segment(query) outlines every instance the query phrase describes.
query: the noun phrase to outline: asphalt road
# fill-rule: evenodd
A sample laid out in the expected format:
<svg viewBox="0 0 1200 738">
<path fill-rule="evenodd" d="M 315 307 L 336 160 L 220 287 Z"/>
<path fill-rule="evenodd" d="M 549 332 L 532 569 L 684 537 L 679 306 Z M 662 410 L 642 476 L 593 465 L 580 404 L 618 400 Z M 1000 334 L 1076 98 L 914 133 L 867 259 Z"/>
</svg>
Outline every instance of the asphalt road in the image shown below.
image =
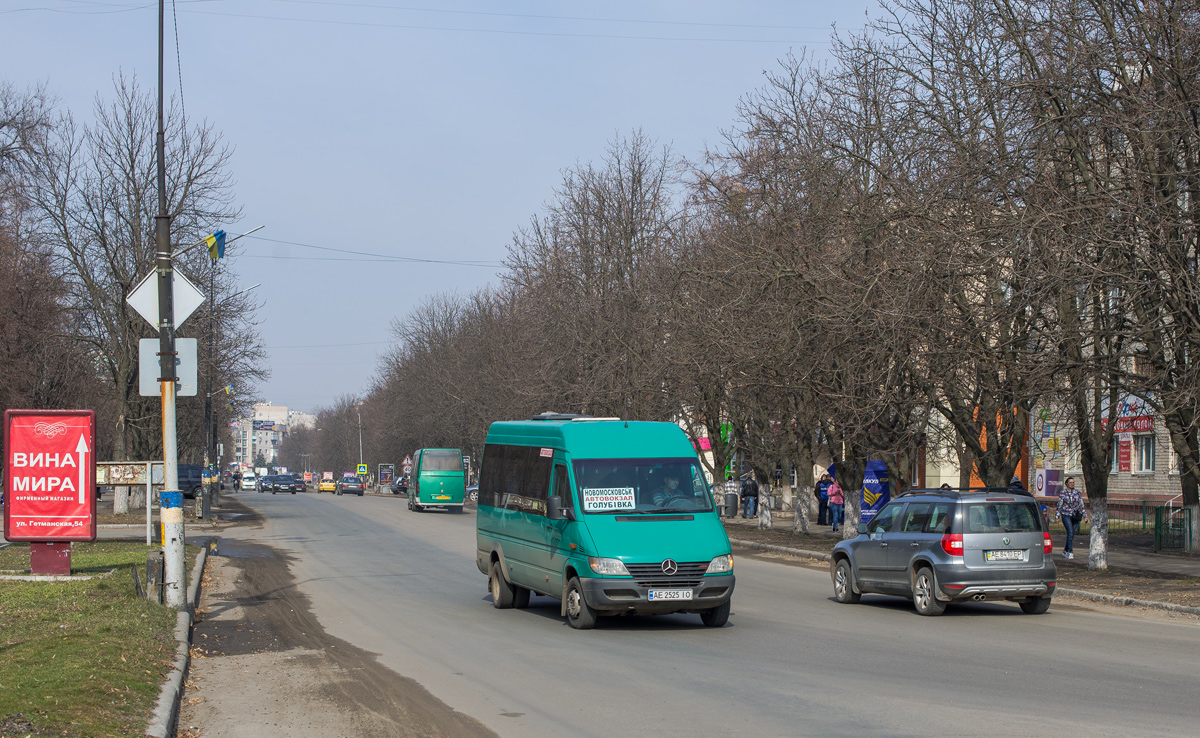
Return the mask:
<svg viewBox="0 0 1200 738">
<path fill-rule="evenodd" d="M 941 618 L 922 618 L 902 599 L 865 596 L 860 605 L 836 604 L 827 572 L 774 560 L 737 556 L 737 584 L 729 626 L 705 629 L 696 615 L 601 619 L 595 631 L 573 631 L 559 615 L 559 602 L 535 596 L 528 610 L 495 610 L 474 559 L 474 514 L 410 513 L 400 496 L 237 495 L 265 517 L 264 528 L 227 531 L 288 552 L 297 583 L 328 633 L 378 655 L 381 664 L 421 684 L 435 696 L 503 736 L 665 736 L 1000 735 L 1196 735 L 1197 656 L 1200 652 L 1200 628 L 1195 621 L 1093 611 L 1061 600 L 1045 616 L 1025 616 L 1016 605 L 981 603 L 951 607 Z"/>
</svg>

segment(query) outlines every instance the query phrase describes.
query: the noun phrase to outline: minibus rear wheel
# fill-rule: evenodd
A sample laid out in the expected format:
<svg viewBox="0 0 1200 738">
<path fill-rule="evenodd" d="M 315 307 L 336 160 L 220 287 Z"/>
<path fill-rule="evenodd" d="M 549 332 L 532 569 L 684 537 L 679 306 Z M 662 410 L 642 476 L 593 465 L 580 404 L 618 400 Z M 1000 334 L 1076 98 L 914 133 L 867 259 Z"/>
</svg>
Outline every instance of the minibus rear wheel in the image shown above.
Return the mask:
<svg viewBox="0 0 1200 738">
<path fill-rule="evenodd" d="M 572 577 L 568 584 L 566 595 L 566 609 L 568 624 L 573 628 L 582 630 L 594 628 L 597 617 L 596 611 L 586 602 L 581 584 L 578 577 Z"/>
<path fill-rule="evenodd" d="M 514 591 L 511 585 L 506 581 L 499 561 L 493 561 L 491 571 L 491 578 L 490 587 L 493 598 L 493 606 L 498 609 L 508 609 L 514 607 Z"/>
</svg>

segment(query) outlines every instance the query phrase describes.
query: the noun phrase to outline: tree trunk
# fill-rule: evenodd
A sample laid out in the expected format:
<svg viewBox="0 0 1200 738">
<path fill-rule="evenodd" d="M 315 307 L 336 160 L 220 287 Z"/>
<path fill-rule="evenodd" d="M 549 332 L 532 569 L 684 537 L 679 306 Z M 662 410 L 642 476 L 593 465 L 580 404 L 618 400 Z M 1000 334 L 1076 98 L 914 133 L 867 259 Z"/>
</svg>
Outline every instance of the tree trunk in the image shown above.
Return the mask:
<svg viewBox="0 0 1200 738">
<path fill-rule="evenodd" d="M 130 487 L 126 486 L 118 486 L 114 488 L 113 497 L 113 508 L 114 514 L 124 514 L 130 512 Z"/>
<path fill-rule="evenodd" d="M 1190 474 L 1181 474 L 1182 496 L 1182 507 L 1190 511 L 1190 534 L 1185 541 L 1186 550 L 1193 555 L 1200 553 L 1200 500 L 1198 500 L 1198 492 L 1200 488 Z"/>
<path fill-rule="evenodd" d="M 853 489 L 844 489 L 844 519 L 842 523 L 842 536 L 844 540 L 858 536 L 857 527 L 861 519 L 862 488 L 861 483 Z"/>
<path fill-rule="evenodd" d="M 123 400 L 119 406 L 114 436 L 114 460 L 123 461 L 127 459 L 126 414 L 126 407 Z M 115 514 L 124 514 L 129 512 L 130 490 L 129 486 L 119 486 L 114 489 L 113 500 Z"/>
<path fill-rule="evenodd" d="M 807 535 L 810 531 L 810 525 L 809 516 L 810 512 L 809 501 L 811 498 L 811 488 L 801 487 L 799 493 L 794 496 L 793 508 L 794 515 L 792 534 L 797 534 L 802 533 Z"/>
<path fill-rule="evenodd" d="M 1091 520 L 1088 565 L 1089 570 L 1106 570 L 1108 566 L 1107 556 L 1108 552 L 1108 525 L 1107 496 L 1101 496 L 1093 498 L 1089 495 L 1090 509 L 1089 513 Z"/>
</svg>

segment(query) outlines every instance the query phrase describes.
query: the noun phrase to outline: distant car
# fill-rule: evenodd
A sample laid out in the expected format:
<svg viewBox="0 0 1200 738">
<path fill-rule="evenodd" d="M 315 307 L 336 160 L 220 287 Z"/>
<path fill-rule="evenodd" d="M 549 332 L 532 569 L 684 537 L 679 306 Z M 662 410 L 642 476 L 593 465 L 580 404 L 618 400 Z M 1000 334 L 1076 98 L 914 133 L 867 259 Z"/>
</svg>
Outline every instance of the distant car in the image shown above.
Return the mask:
<svg viewBox="0 0 1200 738">
<path fill-rule="evenodd" d="M 181 490 L 185 498 L 195 498 L 201 493 L 203 483 L 202 466 L 198 464 L 178 464 L 177 468 L 179 489 Z"/>
<path fill-rule="evenodd" d="M 323 492 L 337 492 L 337 482 L 331 478 L 327 479 L 323 477 L 319 482 L 317 487 L 318 493 Z"/>
<path fill-rule="evenodd" d="M 407 494 L 408 488 L 408 477 L 403 475 L 393 480 L 391 487 L 393 494 Z"/>
<path fill-rule="evenodd" d="M 242 490 L 255 490 L 257 487 L 257 478 L 255 474 L 250 472 L 242 474 L 240 486 Z"/>
<path fill-rule="evenodd" d="M 305 489 L 303 482 L 299 480 L 293 475 L 276 475 L 272 478 L 271 490 L 273 494 L 280 492 L 289 492 L 292 494 Z"/>
<path fill-rule="evenodd" d="M 1051 557 L 1052 542 L 1034 498 L 1000 489 L 912 490 L 886 504 L 869 522 L 858 524 L 858 537 L 841 541 L 833 548 L 830 564 L 835 597 L 841 603 L 857 603 L 862 594 L 874 593 L 911 598 L 920 615 L 940 615 L 951 602 L 1006 600 L 1017 602 L 1026 614 L 1040 614 L 1049 610 L 1056 583 L 1056 567 Z"/>
<path fill-rule="evenodd" d="M 363 497 L 365 493 L 365 485 L 362 479 L 355 475 L 345 475 L 337 484 L 336 494 L 340 495 L 345 494 L 356 494 Z"/>
<path fill-rule="evenodd" d="M 473 502 L 478 502 L 478 492 L 479 488 L 478 484 L 474 484 L 467 487 L 465 492 L 467 499 Z"/>
</svg>

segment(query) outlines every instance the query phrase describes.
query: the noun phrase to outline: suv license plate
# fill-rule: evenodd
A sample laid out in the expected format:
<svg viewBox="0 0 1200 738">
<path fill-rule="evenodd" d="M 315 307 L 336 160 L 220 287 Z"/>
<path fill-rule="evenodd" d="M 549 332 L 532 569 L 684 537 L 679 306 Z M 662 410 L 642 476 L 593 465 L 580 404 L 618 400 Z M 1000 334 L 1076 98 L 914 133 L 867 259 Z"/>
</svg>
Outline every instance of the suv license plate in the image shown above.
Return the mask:
<svg viewBox="0 0 1200 738">
<path fill-rule="evenodd" d="M 648 599 L 652 601 L 679 600 L 691 600 L 693 592 L 689 589 L 650 589 L 648 595 Z"/>
<path fill-rule="evenodd" d="M 985 560 L 990 561 L 1024 561 L 1024 550 L 995 550 L 993 551 L 985 551 Z"/>
</svg>

